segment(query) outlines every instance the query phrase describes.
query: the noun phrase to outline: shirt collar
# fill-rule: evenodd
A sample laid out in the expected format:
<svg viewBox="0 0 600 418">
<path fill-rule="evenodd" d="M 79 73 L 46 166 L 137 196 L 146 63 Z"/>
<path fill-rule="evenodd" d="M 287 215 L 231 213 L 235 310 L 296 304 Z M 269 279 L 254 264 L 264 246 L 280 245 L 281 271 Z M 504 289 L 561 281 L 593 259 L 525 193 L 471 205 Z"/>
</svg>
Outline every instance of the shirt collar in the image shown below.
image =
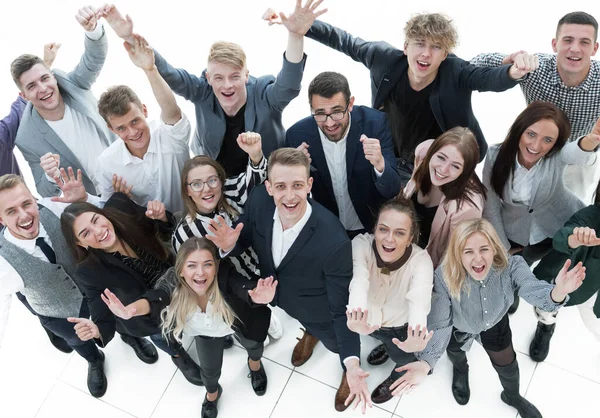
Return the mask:
<svg viewBox="0 0 600 418">
<path fill-rule="evenodd" d="M 39 232 L 38 237 L 28 240 L 19 239 L 13 236 L 7 228 L 4 229 L 4 236 L 7 241 L 24 250 L 28 253 L 32 255 L 35 250 L 36 246 L 36 239 L 39 237 L 45 238 L 49 237 L 41 222 L 40 223 L 38 217 L 39 227 Z"/>
<path fill-rule="evenodd" d="M 301 219 L 292 227 L 285 231 L 292 231 L 299 234 L 306 224 L 312 213 L 312 207 L 308 201 L 305 213 Z M 283 226 L 279 217 L 278 210 L 276 206 L 274 213 L 273 218 L 276 223 L 281 226 L 282 231 L 283 230 Z"/>
<path fill-rule="evenodd" d="M 121 160 L 123 165 L 127 165 L 138 162 L 144 159 L 140 159 L 131 154 L 127 148 L 125 143 L 122 139 L 120 148 L 121 154 Z M 153 141 L 151 136 L 149 143 L 147 151 L 145 155 L 150 153 L 154 154 L 158 153 L 157 145 L 155 141 Z"/>
</svg>

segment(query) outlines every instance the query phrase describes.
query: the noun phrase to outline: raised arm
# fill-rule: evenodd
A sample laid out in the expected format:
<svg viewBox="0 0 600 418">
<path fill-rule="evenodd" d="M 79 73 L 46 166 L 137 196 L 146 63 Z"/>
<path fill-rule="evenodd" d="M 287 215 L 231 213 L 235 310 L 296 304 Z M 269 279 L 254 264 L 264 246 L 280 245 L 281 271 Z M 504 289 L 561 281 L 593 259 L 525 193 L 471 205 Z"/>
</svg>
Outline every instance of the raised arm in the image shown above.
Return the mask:
<svg viewBox="0 0 600 418">
<path fill-rule="evenodd" d="M 85 49 L 80 61 L 77 65 L 67 76 L 70 80 L 83 89 L 89 90 L 99 75 L 102 69 L 107 55 L 108 47 L 107 37 L 105 36 L 103 27 L 99 20 L 103 13 L 90 6 L 79 9 L 76 18 L 79 23 L 86 31 L 84 44 Z"/>
<path fill-rule="evenodd" d="M 597 205 L 591 205 L 575 213 L 554 236 L 553 241 L 553 248 L 558 251 L 570 255 L 576 252 L 581 246 L 592 247 L 596 247 L 593 251 L 600 256 L 600 247 L 598 247 L 600 240 L 597 235 L 600 235 L 600 213 Z"/>
<path fill-rule="evenodd" d="M 352 261 L 353 263 L 352 278 L 349 285 L 349 298 L 347 304 L 347 310 L 351 311 L 359 308 L 363 310 L 368 309 L 368 293 L 370 285 L 369 276 L 370 278 L 370 270 L 369 265 L 372 258 L 372 248 L 370 242 L 369 235 L 363 234 L 357 236 L 351 241 L 352 249 Z"/>
<path fill-rule="evenodd" d="M 0 121 L 0 154 L 5 155 L 13 152 L 17 132 L 23 112 L 27 103 L 23 98 L 17 96 L 17 99 L 12 103 L 10 112 L 5 118 Z"/>
<path fill-rule="evenodd" d="M 390 199 L 398 195 L 401 189 L 401 179 L 396 167 L 393 141 L 387 118 L 384 113 L 381 113 L 381 119 L 378 131 L 375 138 L 361 138 L 365 158 L 370 161 L 374 168 L 378 173 L 374 174 L 376 178 L 375 185 L 379 193 L 385 198 Z"/>
</svg>

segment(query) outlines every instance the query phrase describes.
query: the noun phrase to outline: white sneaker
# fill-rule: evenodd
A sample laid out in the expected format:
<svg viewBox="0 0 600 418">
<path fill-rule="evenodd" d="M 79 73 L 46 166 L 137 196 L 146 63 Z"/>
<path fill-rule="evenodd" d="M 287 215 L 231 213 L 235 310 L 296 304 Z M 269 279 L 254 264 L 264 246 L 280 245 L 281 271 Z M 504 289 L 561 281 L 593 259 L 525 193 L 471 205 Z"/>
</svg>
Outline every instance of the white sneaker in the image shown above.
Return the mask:
<svg viewBox="0 0 600 418">
<path fill-rule="evenodd" d="M 284 330 L 281 322 L 276 315 L 272 312 L 271 315 L 270 324 L 268 330 L 268 335 L 269 335 L 274 339 L 280 339 L 283 335 Z"/>
</svg>

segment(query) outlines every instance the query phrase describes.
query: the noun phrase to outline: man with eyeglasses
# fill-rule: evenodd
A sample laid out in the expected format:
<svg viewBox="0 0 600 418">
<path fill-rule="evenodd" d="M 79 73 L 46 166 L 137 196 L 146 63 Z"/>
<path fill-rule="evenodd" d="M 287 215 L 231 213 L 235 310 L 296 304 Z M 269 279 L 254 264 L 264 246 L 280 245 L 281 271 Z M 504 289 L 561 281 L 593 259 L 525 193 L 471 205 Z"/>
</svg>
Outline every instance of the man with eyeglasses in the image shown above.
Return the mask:
<svg viewBox="0 0 600 418">
<path fill-rule="evenodd" d="M 374 228 L 374 217 L 380 205 L 400 192 L 401 184 L 400 176 L 397 172 L 392 138 L 386 115 L 382 112 L 368 107 L 354 105 L 354 99 L 351 95 L 347 79 L 341 74 L 333 72 L 322 72 L 309 85 L 309 100 L 312 116 L 299 121 L 288 130 L 286 136 L 286 146 L 302 150 L 311 160 L 311 174 L 313 178 L 312 194 L 314 199 L 339 217 L 350 238 Z"/>
</svg>

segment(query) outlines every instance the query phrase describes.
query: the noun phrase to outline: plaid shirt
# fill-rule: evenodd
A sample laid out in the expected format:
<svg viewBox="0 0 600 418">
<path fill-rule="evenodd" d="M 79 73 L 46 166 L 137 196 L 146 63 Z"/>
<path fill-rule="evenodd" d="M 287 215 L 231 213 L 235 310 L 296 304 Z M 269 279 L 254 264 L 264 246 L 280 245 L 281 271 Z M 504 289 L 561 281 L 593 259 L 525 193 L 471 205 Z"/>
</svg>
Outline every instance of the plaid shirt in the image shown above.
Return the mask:
<svg viewBox="0 0 600 418">
<path fill-rule="evenodd" d="M 572 87 L 565 86 L 560 77 L 557 68 L 556 55 L 536 53 L 539 59 L 539 68 L 529 74 L 519 82 L 528 105 L 534 101 L 546 101 L 554 104 L 566 113 L 572 126 L 570 141 L 575 140 L 590 133 L 595 123 L 600 116 L 600 62 L 592 60 L 590 70 L 585 80 L 579 85 Z M 497 53 L 481 54 L 472 59 L 469 63 L 485 67 L 496 67 L 502 65 L 502 60 L 508 55 Z"/>
</svg>

